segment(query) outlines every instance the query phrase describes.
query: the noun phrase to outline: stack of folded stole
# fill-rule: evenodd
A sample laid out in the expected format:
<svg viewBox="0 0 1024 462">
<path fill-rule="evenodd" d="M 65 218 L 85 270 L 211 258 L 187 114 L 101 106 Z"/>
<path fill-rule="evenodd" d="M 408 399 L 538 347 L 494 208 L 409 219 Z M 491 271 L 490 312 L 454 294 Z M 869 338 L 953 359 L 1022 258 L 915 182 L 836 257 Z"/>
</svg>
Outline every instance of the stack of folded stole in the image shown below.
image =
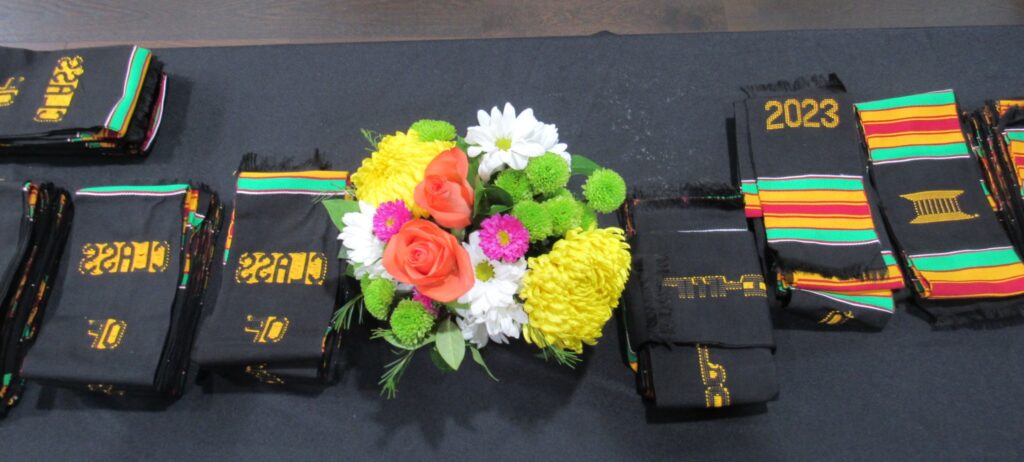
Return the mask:
<svg viewBox="0 0 1024 462">
<path fill-rule="evenodd" d="M 306 385 L 327 383 L 335 378 L 336 354 L 341 336 L 332 326 L 332 318 L 339 305 L 339 281 L 341 274 L 338 233 L 324 202 L 346 197 L 347 172 L 326 170 L 330 167 L 318 157 L 301 165 L 260 163 L 254 155 L 247 155 L 239 169 L 236 194 L 223 260 L 224 270 L 216 307 L 203 322 L 194 358 L 205 369 L 230 377 L 249 377 L 264 383 Z"/>
<path fill-rule="evenodd" d="M 746 88 L 749 98 L 734 105 L 738 164 L 747 217 L 751 220 L 771 278 L 771 289 L 780 291 L 773 296 L 789 310 L 811 318 L 823 325 L 840 325 L 854 319 L 867 326 L 881 329 L 894 313 L 893 291 L 903 288 L 903 277 L 886 237 L 877 209 L 870 199 L 873 193 L 865 184 L 863 156 L 856 147 L 856 126 L 848 96 L 842 83 L 835 75 L 809 77 Z"/>
<path fill-rule="evenodd" d="M 638 393 L 657 409 L 691 409 L 716 408 L 764 403 L 777 398 L 778 390 L 773 353 L 774 343 L 766 289 L 753 236 L 747 227 L 738 189 L 726 186 L 693 190 L 635 193 L 628 199 L 622 215 L 634 251 L 633 270 L 624 299 L 625 346 L 628 359 L 637 376 Z"/>
<path fill-rule="evenodd" d="M 159 128 L 165 98 L 167 77 L 163 72 L 163 64 L 155 58 L 150 50 L 134 46 L 113 47 L 42 52 L 0 47 L 0 153 L 13 153 L 29 155 L 100 154 L 139 156 L 148 151 Z"/>
<path fill-rule="evenodd" d="M 953 90 L 946 90 L 855 104 L 869 157 L 871 178 L 878 191 L 887 224 L 906 264 L 919 299 L 918 304 L 940 327 L 1019 316 L 1022 312 L 1020 295 L 1024 293 L 1024 265 L 996 216 L 977 161 L 966 143 Z"/>
<path fill-rule="evenodd" d="M 0 320 L 0 416 L 16 404 L 24 384 L 20 374 L 22 361 L 37 332 L 70 228 L 73 211 L 69 193 L 50 184 L 22 183 L 0 181 L 0 199 L 6 206 L 0 210 L 0 232 L 4 236 L 0 241 L 0 263 L 3 267 L 3 303 Z"/>
<path fill-rule="evenodd" d="M 987 102 L 980 108 L 965 116 L 967 124 L 967 137 L 972 151 L 976 156 L 981 166 L 985 185 L 994 210 L 1007 232 L 1016 249 L 1024 249 L 1024 173 L 1024 110 L 1021 106 L 1024 101 L 1016 100 L 999 100 Z"/>
<path fill-rule="evenodd" d="M 222 210 L 216 195 L 203 187 L 179 184 L 88 187 L 75 192 L 76 220 L 66 255 L 67 271 L 58 288 L 59 299 L 46 316 L 37 341 L 25 360 L 23 372 L 26 378 L 53 385 L 80 388 L 111 395 L 137 394 L 176 397 L 182 392 L 188 367 L 191 346 L 203 303 L 203 296 L 210 274 L 216 238 L 222 219 Z"/>
</svg>

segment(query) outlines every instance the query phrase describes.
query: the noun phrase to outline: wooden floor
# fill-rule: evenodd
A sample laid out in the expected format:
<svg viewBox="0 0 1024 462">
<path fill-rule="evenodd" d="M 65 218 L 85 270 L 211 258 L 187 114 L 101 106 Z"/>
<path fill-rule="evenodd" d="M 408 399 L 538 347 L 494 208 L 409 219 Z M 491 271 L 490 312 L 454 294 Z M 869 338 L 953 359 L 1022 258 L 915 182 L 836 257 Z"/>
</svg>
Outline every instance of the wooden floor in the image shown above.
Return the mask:
<svg viewBox="0 0 1024 462">
<path fill-rule="evenodd" d="M 645 1 L 587 0 L 310 0 L 3 0 L 0 4 L 0 45 L 46 49 L 124 43 L 137 43 L 153 47 L 406 40 L 587 35 L 605 31 L 620 34 L 636 34 L 715 31 L 739 31 L 1024 24 L 1024 0 L 778 0 L 649 0 Z"/>
</svg>

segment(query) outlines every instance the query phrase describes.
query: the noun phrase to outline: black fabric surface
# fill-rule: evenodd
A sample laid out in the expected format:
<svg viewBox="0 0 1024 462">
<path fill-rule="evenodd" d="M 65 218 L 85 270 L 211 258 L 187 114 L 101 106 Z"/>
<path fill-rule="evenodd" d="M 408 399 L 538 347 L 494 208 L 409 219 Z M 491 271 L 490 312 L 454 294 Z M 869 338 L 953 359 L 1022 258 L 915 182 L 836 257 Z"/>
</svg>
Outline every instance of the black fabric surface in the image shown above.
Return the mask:
<svg viewBox="0 0 1024 462">
<path fill-rule="evenodd" d="M 1016 460 L 1024 456 L 1024 362 L 1024 325 L 988 330 L 937 331 L 903 306 L 880 333 L 821 331 L 789 314 L 776 317 L 776 363 L 781 396 L 764 413 L 727 418 L 646 413 L 635 393 L 633 373 L 622 363 L 615 322 L 609 323 L 599 346 L 586 350 L 586 364 L 572 371 L 536 359 L 533 346 L 488 347 L 484 353 L 499 383 L 472 366 L 455 374 L 439 374 L 425 355 L 416 357 L 394 401 L 380 400 L 376 383 L 384 363 L 393 356 L 382 343 L 352 335 L 341 382 L 317 395 L 276 393 L 220 382 L 207 391 L 193 386 L 173 405 L 137 405 L 32 385 L 0 427 L 5 460 L 142 458 L 175 459 L 220 457 L 224 460 L 337 458 L 510 460 L 532 458 L 563 460 L 649 459 L 752 460 Z M 956 28 L 879 31 L 804 32 L 478 41 L 158 50 L 171 78 L 162 129 L 149 158 L 102 163 L 79 159 L 59 165 L 28 160 L 0 165 L 0 177 L 48 179 L 69 187 L 180 176 L 208 182 L 230 202 L 237 159 L 246 152 L 304 157 L 320 147 L 336 167 L 355 168 L 366 153 L 359 128 L 394 132 L 423 117 L 447 118 L 462 130 L 474 123 L 476 110 L 511 101 L 519 108 L 533 107 L 539 119 L 556 125 L 570 149 L 620 171 L 629 182 L 649 181 L 677 184 L 709 178 L 724 182 L 728 169 L 725 115 L 731 102 L 743 98 L 740 85 L 826 71 L 837 72 L 863 101 L 953 87 L 964 106 L 979 106 L 985 99 L 1021 92 L 1024 50 L 1015 46 L 989 47 L 978 44 L 1008 44 L 1024 39 L 1024 28 Z M 212 304 L 222 272 L 217 270 L 207 300 Z"/>
</svg>

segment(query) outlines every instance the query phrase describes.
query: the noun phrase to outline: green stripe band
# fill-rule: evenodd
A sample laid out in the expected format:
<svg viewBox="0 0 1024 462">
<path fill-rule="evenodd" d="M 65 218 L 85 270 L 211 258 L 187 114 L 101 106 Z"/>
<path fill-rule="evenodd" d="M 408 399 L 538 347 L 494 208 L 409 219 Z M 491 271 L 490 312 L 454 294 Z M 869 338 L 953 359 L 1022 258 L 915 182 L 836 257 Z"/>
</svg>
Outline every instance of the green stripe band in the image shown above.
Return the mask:
<svg viewBox="0 0 1024 462">
<path fill-rule="evenodd" d="M 894 311 L 894 302 L 892 297 L 882 296 L 867 296 L 861 295 L 857 296 L 840 294 L 833 292 L 821 292 L 836 298 L 856 303 L 869 305 L 885 309 L 888 311 Z"/>
<path fill-rule="evenodd" d="M 947 271 L 1020 263 L 1020 259 L 1013 249 L 1000 249 L 986 251 L 949 255 L 918 257 L 910 257 L 910 264 L 922 271 Z"/>
<path fill-rule="evenodd" d="M 955 103 L 955 93 L 951 90 L 944 90 L 946 91 L 919 94 L 861 103 L 854 104 L 856 108 L 861 111 L 867 111 L 882 110 L 915 106 L 943 105 Z"/>
<path fill-rule="evenodd" d="M 139 47 L 136 51 L 134 58 L 130 64 L 130 68 L 125 93 L 119 102 L 115 110 L 111 121 L 107 128 L 114 131 L 121 131 L 126 121 L 128 120 L 129 112 L 135 102 L 139 87 L 144 77 L 143 73 L 146 62 L 151 53 L 148 49 Z"/>
<path fill-rule="evenodd" d="M 882 256 L 883 262 L 887 265 L 896 265 L 897 263 L 896 259 L 893 255 L 889 254 L 883 254 Z"/>
<path fill-rule="evenodd" d="M 103 186 L 82 188 L 78 192 L 175 192 L 188 189 L 189 184 L 170 184 L 168 185 L 134 185 L 112 186 Z"/>
<path fill-rule="evenodd" d="M 238 189 L 243 190 L 268 191 L 284 190 L 338 192 L 346 189 L 346 180 L 342 179 L 318 179 L 296 178 L 239 178 L 238 183 Z"/>
<path fill-rule="evenodd" d="M 1024 141 L 1024 131 L 1018 130 L 1008 130 L 1004 132 L 1005 136 L 1007 140 Z"/>
<path fill-rule="evenodd" d="M 833 190 L 856 191 L 863 190 L 863 182 L 859 179 L 831 178 L 830 179 L 816 178 L 802 178 L 798 179 L 772 180 L 763 180 L 759 179 L 757 184 L 758 190 L 773 191 L 818 190 Z"/>
<path fill-rule="evenodd" d="M 767 239 L 771 240 L 776 239 L 801 239 L 840 243 L 876 240 L 878 239 L 877 235 L 874 230 L 825 230 L 798 228 L 775 228 L 766 230 Z"/>
<path fill-rule="evenodd" d="M 753 183 L 741 183 L 741 191 L 746 194 L 758 194 L 759 190 L 757 185 Z"/>
<path fill-rule="evenodd" d="M 953 155 L 965 155 L 970 153 L 965 142 L 956 142 L 947 144 L 910 146 L 887 148 L 882 148 L 872 149 L 870 155 L 872 161 L 882 161 L 915 157 L 941 157 Z"/>
</svg>

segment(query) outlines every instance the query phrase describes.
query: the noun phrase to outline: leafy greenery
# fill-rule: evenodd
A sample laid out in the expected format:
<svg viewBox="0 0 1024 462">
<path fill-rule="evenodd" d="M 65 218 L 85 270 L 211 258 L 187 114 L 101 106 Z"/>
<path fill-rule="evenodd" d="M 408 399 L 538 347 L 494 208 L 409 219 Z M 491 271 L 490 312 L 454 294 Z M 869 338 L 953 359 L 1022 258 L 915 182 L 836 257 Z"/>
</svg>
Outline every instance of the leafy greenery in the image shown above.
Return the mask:
<svg viewBox="0 0 1024 462">
<path fill-rule="evenodd" d="M 365 129 L 361 129 L 361 133 L 362 135 L 369 145 L 367 149 L 368 152 L 372 152 L 377 150 L 377 147 L 383 135 L 377 132 Z"/>
<path fill-rule="evenodd" d="M 469 345 L 469 346 L 473 360 L 486 372 L 489 377 L 495 381 L 499 381 L 491 371 L 485 362 L 483 357 L 481 353 L 478 348 L 474 345 Z"/>
<path fill-rule="evenodd" d="M 339 232 L 343 231 L 345 226 L 342 217 L 347 213 L 359 211 L 359 204 L 357 201 L 341 199 L 328 199 L 321 202 L 327 210 L 332 222 L 337 228 Z"/>
<path fill-rule="evenodd" d="M 336 311 L 332 320 L 332 326 L 335 331 L 347 330 L 350 329 L 355 311 L 359 312 L 358 322 L 362 325 L 362 314 L 364 310 L 362 303 L 363 296 L 361 294 L 354 297 L 343 305 Z"/>
<path fill-rule="evenodd" d="M 412 349 L 399 354 L 399 357 L 385 366 L 385 371 L 378 382 L 381 387 L 381 395 L 388 399 L 393 399 L 397 393 L 397 386 L 409 365 L 416 349 Z"/>
<path fill-rule="evenodd" d="M 574 369 L 582 360 L 577 353 L 548 344 L 544 339 L 544 334 L 531 325 L 527 325 L 523 327 L 531 330 L 530 336 L 541 350 L 541 353 L 537 356 L 547 361 L 553 361 L 560 365 Z"/>
<path fill-rule="evenodd" d="M 577 175 L 588 176 L 598 169 L 601 168 L 599 164 L 586 157 L 581 155 L 573 154 L 571 157 L 571 173 L 574 177 Z"/>
<path fill-rule="evenodd" d="M 437 330 L 435 341 L 438 352 L 447 365 L 453 370 L 458 370 L 465 355 L 466 343 L 458 326 L 449 318 L 441 322 Z"/>
</svg>

